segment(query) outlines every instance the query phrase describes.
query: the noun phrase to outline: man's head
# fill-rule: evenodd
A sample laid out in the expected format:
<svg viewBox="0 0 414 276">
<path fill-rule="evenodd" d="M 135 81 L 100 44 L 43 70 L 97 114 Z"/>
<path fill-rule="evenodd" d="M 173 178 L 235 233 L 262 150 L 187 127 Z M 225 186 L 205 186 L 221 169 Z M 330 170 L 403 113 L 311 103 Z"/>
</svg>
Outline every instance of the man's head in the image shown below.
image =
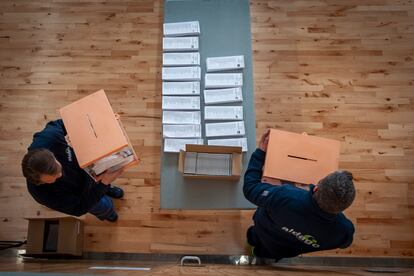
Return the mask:
<svg viewBox="0 0 414 276">
<path fill-rule="evenodd" d="M 341 212 L 350 206 L 354 200 L 356 194 L 353 182 L 353 178 L 352 173 L 344 170 L 338 170 L 328 175 L 320 180 L 314 191 L 313 197 L 321 209 L 328 213 L 332 213 L 336 214 Z"/>
<path fill-rule="evenodd" d="M 29 151 L 24 157 L 22 161 L 22 170 L 23 174 L 28 181 L 33 184 L 39 185 L 40 184 L 49 184 L 53 183 L 62 176 L 62 168 L 61 164 L 57 161 L 53 153 L 46 149 L 35 149 Z"/>
</svg>

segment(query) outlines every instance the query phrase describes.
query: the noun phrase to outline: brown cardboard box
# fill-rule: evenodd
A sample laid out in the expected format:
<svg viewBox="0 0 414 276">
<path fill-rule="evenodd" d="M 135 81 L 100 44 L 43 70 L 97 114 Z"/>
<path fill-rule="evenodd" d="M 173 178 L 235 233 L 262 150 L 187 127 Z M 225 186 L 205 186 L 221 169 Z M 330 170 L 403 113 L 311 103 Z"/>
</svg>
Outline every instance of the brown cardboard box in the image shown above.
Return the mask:
<svg viewBox="0 0 414 276">
<path fill-rule="evenodd" d="M 27 240 L 26 255 L 59 255 L 82 256 L 83 246 L 83 221 L 73 217 L 62 217 L 58 218 L 26 218 L 29 222 Z"/>
<path fill-rule="evenodd" d="M 186 151 L 181 150 L 179 156 L 178 170 L 183 173 L 183 176 L 187 178 L 200 179 L 223 180 L 239 180 L 242 168 L 242 147 L 215 146 L 203 145 L 186 145 Z M 211 156 L 215 155 L 215 154 L 223 156 L 228 154 L 230 163 L 229 164 L 229 175 L 218 175 L 200 174 L 196 172 L 192 173 L 185 172 L 186 160 L 189 156 L 194 154 L 202 154 L 205 156 L 209 156 L 203 154 L 211 154 Z M 202 170 L 207 168 L 198 168 Z"/>
<path fill-rule="evenodd" d="M 92 169 L 95 163 L 103 158 L 114 154 L 124 149 L 128 149 L 132 154 L 129 163 L 122 165 L 126 168 L 138 163 L 139 160 L 127 136 L 119 118 L 113 111 L 103 89 L 96 92 L 66 106 L 60 109 L 59 111 L 69 137 L 70 142 L 75 152 L 80 167 L 85 169 L 95 180 L 99 180 L 99 174 L 94 174 Z"/>
<path fill-rule="evenodd" d="M 340 146 L 339 141 L 304 134 L 300 134 L 273 129 L 271 129 L 263 173 L 263 182 L 279 184 L 281 180 L 286 180 L 302 184 L 317 184 L 318 181 L 330 173 L 338 169 Z"/>
</svg>

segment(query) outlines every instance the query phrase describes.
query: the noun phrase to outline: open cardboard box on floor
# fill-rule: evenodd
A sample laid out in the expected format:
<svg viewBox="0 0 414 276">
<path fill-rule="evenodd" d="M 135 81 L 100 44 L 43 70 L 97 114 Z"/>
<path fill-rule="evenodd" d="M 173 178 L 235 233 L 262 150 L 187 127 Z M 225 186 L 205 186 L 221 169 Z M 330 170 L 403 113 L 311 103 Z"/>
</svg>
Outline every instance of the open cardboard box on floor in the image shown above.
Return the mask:
<svg viewBox="0 0 414 276">
<path fill-rule="evenodd" d="M 274 184 L 280 184 L 280 180 L 285 180 L 301 184 L 317 184 L 318 181 L 330 173 L 338 169 L 340 146 L 340 142 L 335 140 L 303 134 L 299 134 L 275 129 L 271 129 L 269 139 L 262 179 L 263 182 Z"/>
<path fill-rule="evenodd" d="M 82 256 L 83 246 L 83 221 L 73 217 L 59 217 L 55 218 L 26 218 L 29 223 L 28 228 L 26 252 L 25 256 L 46 256 L 44 255 Z"/>
<path fill-rule="evenodd" d="M 178 170 L 183 173 L 183 176 L 187 178 L 200 179 L 223 180 L 237 180 L 240 178 L 242 167 L 242 148 L 240 147 L 219 146 L 199 145 L 191 145 L 187 144 L 185 151 L 181 149 L 179 156 Z"/>
</svg>

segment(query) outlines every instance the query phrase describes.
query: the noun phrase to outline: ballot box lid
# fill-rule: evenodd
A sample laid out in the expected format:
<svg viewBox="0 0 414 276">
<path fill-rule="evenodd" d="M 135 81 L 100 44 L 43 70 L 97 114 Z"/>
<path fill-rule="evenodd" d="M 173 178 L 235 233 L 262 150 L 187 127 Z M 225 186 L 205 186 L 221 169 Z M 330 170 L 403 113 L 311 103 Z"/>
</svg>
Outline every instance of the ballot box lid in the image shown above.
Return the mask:
<svg viewBox="0 0 414 276">
<path fill-rule="evenodd" d="M 340 142 L 335 140 L 305 134 L 300 134 L 273 129 L 271 129 L 270 133 L 263 174 L 264 180 L 269 179 L 275 179 L 286 180 L 303 184 L 317 184 L 317 182 L 328 174 L 338 169 L 340 146 Z"/>
<path fill-rule="evenodd" d="M 128 141 L 112 109 L 104 90 L 100 90 L 64 107 L 59 110 L 62 119 L 66 129 L 72 146 L 75 152 L 79 165 L 83 168 L 88 166 L 103 157 L 118 151 L 128 145 Z"/>
</svg>

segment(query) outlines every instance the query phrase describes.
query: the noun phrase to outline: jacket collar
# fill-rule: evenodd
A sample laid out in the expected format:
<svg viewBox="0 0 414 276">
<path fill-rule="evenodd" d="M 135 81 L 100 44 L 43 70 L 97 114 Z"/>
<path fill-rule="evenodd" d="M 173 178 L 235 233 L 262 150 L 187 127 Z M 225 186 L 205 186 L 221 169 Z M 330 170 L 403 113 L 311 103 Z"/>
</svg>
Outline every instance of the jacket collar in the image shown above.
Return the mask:
<svg viewBox="0 0 414 276">
<path fill-rule="evenodd" d="M 311 184 L 309 186 L 309 193 L 308 193 L 313 211 L 318 214 L 321 218 L 328 220 L 334 220 L 336 219 L 338 214 L 334 214 L 326 212 L 319 207 L 319 206 L 313 197 L 315 185 Z"/>
</svg>

